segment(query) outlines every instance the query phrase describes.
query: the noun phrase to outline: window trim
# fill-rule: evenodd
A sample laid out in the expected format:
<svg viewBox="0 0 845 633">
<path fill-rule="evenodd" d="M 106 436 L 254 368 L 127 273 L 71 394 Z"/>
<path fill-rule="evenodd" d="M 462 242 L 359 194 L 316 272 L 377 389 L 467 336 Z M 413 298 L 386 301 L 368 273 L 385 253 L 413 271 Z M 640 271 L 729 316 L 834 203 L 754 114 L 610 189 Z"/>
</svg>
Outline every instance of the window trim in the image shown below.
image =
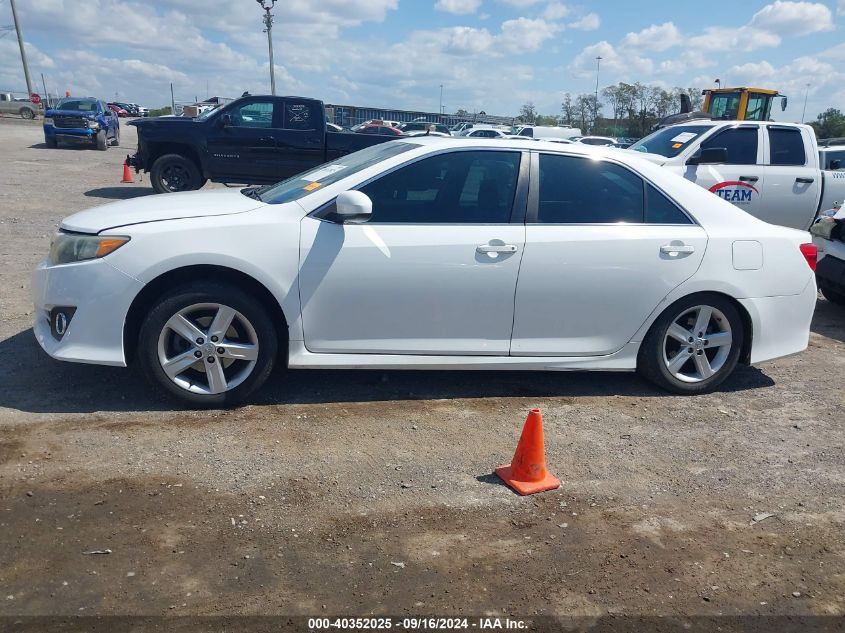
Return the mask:
<svg viewBox="0 0 845 633">
<path fill-rule="evenodd" d="M 335 204 L 337 195 L 313 211 L 307 216 L 325 222 L 337 225 L 356 224 L 380 226 L 506 226 L 525 223 L 529 194 L 529 164 L 531 159 L 528 151 L 507 147 L 448 147 L 412 158 L 402 163 L 369 178 L 346 190 L 357 191 L 369 184 L 398 170 L 426 159 L 449 153 L 475 151 L 515 153 L 519 154 L 520 161 L 515 193 L 509 222 L 501 222 L 474 223 L 466 222 L 378 222 L 370 221 L 362 222 L 339 222 L 329 217 Z"/>
<path fill-rule="evenodd" d="M 601 156 L 598 160 L 613 164 L 626 170 L 640 179 L 643 183 L 643 200 L 644 210 L 642 222 L 593 222 L 571 223 L 551 223 L 539 221 L 539 187 L 540 169 L 539 164 L 541 155 L 561 156 L 591 160 L 596 160 L 595 158 L 581 154 L 570 153 L 563 151 L 557 152 L 546 150 L 531 150 L 531 165 L 528 207 L 525 221 L 526 225 L 566 227 L 575 226 L 670 226 L 674 227 L 693 226 L 700 227 L 700 223 L 671 195 L 663 188 L 626 164 L 610 157 Z M 663 223 L 652 223 L 646 222 L 647 189 L 646 185 L 650 185 L 667 198 L 689 220 L 689 224 Z"/>
</svg>

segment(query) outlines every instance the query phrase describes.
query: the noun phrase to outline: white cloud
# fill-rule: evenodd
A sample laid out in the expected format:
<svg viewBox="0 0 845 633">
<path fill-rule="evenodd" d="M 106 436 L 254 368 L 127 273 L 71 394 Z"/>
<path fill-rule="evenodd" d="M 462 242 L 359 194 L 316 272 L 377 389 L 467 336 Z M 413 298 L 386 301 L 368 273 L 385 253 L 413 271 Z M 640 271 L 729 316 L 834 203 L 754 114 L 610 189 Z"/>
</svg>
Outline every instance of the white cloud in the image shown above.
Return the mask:
<svg viewBox="0 0 845 633">
<path fill-rule="evenodd" d="M 680 31 L 672 22 L 666 22 L 659 25 L 654 24 L 638 32 L 630 32 L 622 39 L 621 44 L 624 47 L 640 50 L 659 51 L 663 51 L 678 45 L 683 42 L 683 37 Z"/>
<path fill-rule="evenodd" d="M 845 14 L 845 0 L 838 0 L 837 7 L 837 14 L 841 15 Z"/>
<path fill-rule="evenodd" d="M 556 1 L 549 3 L 543 12 L 542 17 L 548 20 L 558 20 L 567 16 L 571 13 L 571 9 L 566 5 Z"/>
<path fill-rule="evenodd" d="M 470 14 L 476 12 L 481 4 L 481 0 L 438 0 L 435 4 L 435 9 L 446 12 L 456 14 Z"/>
<path fill-rule="evenodd" d="M 582 77 L 595 76 L 597 62 L 596 57 L 601 56 L 600 72 L 607 73 L 616 78 L 640 78 L 644 75 L 649 75 L 653 71 L 654 65 L 652 60 L 629 52 L 621 52 L 616 49 L 607 41 L 602 41 L 585 48 L 573 61 L 572 69 Z"/>
<path fill-rule="evenodd" d="M 546 40 L 550 39 L 561 28 L 554 24 L 541 19 L 530 19 L 522 17 L 504 22 L 501 27 L 502 33 L 497 39 L 497 43 L 507 52 L 514 54 L 530 52 L 538 50 Z"/>
<path fill-rule="evenodd" d="M 596 30 L 600 27 L 601 21 L 599 15 L 595 13 L 590 13 L 568 24 L 568 28 L 577 30 L 588 31 Z"/>
<path fill-rule="evenodd" d="M 518 8 L 524 8 L 532 6 L 544 1 L 545 0 L 498 0 L 499 3 L 507 5 Z"/>
<path fill-rule="evenodd" d="M 828 7 L 820 3 L 808 2 L 796 2 L 784 0 L 775 0 L 775 2 L 766 6 L 755 14 L 751 20 L 750 25 L 774 33 L 785 35 L 804 35 L 833 29 L 832 13 Z"/>
<path fill-rule="evenodd" d="M 735 51 L 749 52 L 763 48 L 780 46 L 781 37 L 769 31 L 748 26 L 740 27 L 706 27 L 702 34 L 688 39 L 689 48 L 699 48 L 703 50 L 720 51 L 724 53 Z"/>
</svg>

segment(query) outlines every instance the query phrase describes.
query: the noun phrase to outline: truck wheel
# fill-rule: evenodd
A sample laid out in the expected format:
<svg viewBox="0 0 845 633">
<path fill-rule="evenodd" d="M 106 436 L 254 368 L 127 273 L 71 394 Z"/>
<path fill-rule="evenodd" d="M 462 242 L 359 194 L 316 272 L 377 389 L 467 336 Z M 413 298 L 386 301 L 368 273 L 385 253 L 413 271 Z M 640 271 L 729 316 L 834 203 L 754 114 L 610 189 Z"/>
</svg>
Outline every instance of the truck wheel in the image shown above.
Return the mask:
<svg viewBox="0 0 845 633">
<path fill-rule="evenodd" d="M 154 163 L 150 171 L 150 176 L 153 187 L 158 193 L 164 193 L 196 190 L 201 188 L 205 182 L 194 162 L 184 156 L 177 154 L 167 154 L 158 158 Z"/>
<path fill-rule="evenodd" d="M 24 107 L 20 111 L 20 116 L 24 119 L 30 120 L 35 118 L 35 113 L 32 109 Z"/>
<path fill-rule="evenodd" d="M 115 134 L 112 140 L 111 145 L 114 146 L 119 146 L 120 142 L 120 130 L 118 127 L 115 131 Z"/>
<path fill-rule="evenodd" d="M 95 142 L 97 150 L 103 151 L 107 150 L 108 147 L 106 135 L 106 130 L 101 130 L 96 133 Z"/>
<path fill-rule="evenodd" d="M 841 306 L 845 306 L 845 294 L 840 293 L 824 286 L 820 286 L 819 289 L 827 301 L 834 304 Z"/>
<path fill-rule="evenodd" d="M 54 137 L 45 136 L 45 143 L 48 148 L 52 148 L 53 149 L 57 148 L 57 139 Z"/>
</svg>

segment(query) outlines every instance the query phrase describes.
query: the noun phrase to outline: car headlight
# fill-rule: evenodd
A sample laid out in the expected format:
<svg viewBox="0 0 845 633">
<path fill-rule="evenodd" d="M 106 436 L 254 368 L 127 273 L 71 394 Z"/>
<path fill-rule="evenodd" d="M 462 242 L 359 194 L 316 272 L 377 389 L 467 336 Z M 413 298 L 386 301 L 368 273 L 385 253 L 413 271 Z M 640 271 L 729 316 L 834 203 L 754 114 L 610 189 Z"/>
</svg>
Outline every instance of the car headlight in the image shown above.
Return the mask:
<svg viewBox="0 0 845 633">
<path fill-rule="evenodd" d="M 53 125 L 54 123 L 54 121 L 52 117 L 44 117 L 43 122 L 44 125 Z"/>
<path fill-rule="evenodd" d="M 59 232 L 53 238 L 50 249 L 50 260 L 53 265 L 70 263 L 99 258 L 112 253 L 130 240 L 129 236 L 108 236 L 76 234 Z"/>
<path fill-rule="evenodd" d="M 97 129 L 101 126 L 100 125 L 97 121 L 88 121 L 87 123 L 87 127 L 91 129 Z"/>
</svg>

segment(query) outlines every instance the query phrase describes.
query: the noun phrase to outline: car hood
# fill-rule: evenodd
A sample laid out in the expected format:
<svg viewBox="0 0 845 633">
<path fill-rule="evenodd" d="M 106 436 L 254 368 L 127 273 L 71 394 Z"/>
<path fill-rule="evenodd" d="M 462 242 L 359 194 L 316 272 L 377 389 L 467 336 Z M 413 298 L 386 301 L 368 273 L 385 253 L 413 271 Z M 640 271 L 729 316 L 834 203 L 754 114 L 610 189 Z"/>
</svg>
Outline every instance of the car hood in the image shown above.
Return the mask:
<svg viewBox="0 0 845 633">
<path fill-rule="evenodd" d="M 94 234 L 110 229 L 129 225 L 177 219 L 226 215 L 245 212 L 263 206 L 262 202 L 244 195 L 237 189 L 221 189 L 206 191 L 150 195 L 129 200 L 110 203 L 71 215 L 63 220 L 61 228 L 70 231 Z"/>
<path fill-rule="evenodd" d="M 669 159 L 662 155 L 654 153 L 642 152 L 636 150 L 632 150 L 625 148 L 620 151 L 634 152 L 638 157 L 651 162 L 659 166 L 663 166 Z"/>
</svg>

